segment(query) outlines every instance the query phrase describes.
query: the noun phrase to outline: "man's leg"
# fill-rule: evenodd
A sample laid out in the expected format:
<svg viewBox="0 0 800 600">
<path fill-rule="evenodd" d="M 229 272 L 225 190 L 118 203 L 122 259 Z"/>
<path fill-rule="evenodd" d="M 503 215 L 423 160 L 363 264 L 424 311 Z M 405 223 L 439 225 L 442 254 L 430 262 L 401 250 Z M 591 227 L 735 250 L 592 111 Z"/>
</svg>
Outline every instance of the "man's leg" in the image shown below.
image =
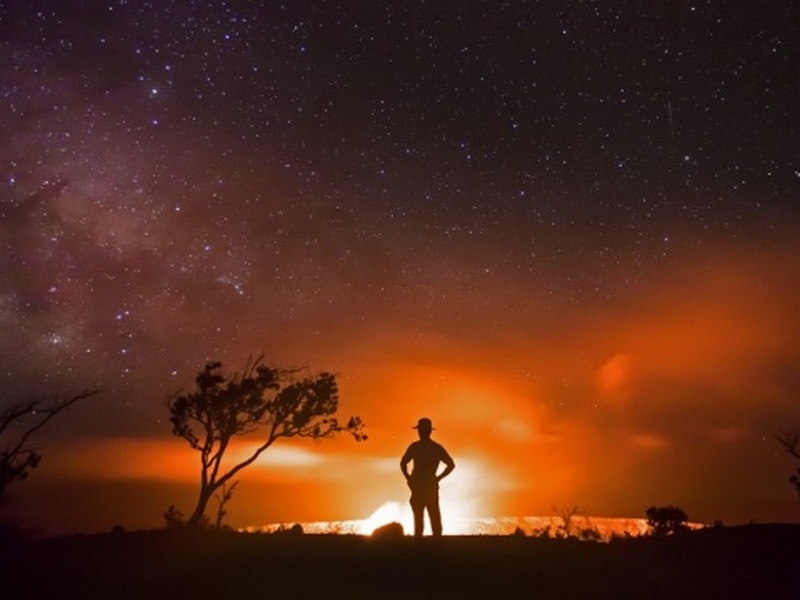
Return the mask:
<svg viewBox="0 0 800 600">
<path fill-rule="evenodd" d="M 441 515 L 440 511 L 438 493 L 433 493 L 428 501 L 428 512 L 431 524 L 431 527 L 433 536 L 438 537 L 442 535 L 442 528 Z"/>
<path fill-rule="evenodd" d="M 424 527 L 424 518 L 425 504 L 419 497 L 419 493 L 412 493 L 410 500 L 412 510 L 414 517 L 414 533 L 415 537 L 420 537 L 423 535 Z"/>
</svg>

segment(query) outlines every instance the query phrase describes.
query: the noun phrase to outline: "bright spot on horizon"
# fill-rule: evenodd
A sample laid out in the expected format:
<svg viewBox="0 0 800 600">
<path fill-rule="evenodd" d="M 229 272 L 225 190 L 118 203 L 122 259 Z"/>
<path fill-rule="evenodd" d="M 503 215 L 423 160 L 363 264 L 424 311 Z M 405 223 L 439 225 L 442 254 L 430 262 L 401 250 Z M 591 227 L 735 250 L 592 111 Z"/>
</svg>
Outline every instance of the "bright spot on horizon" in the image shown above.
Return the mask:
<svg viewBox="0 0 800 600">
<path fill-rule="evenodd" d="M 405 533 L 413 532 L 413 515 L 409 504 L 396 501 L 388 501 L 383 504 L 377 509 L 367 518 L 360 522 L 357 529 L 357 533 L 364 535 L 371 535 L 374 530 L 384 525 L 394 522 L 400 523 Z"/>
<path fill-rule="evenodd" d="M 370 535 L 379 527 L 395 522 L 401 524 L 405 535 L 414 535 L 414 520 L 410 505 L 407 501 L 402 502 L 393 500 L 385 502 L 367 518 L 359 522 L 356 528 L 356 532 L 361 535 Z M 464 535 L 473 533 L 473 517 L 458 510 L 447 510 L 442 505 L 443 535 Z M 424 535 L 430 535 L 430 523 L 426 513 Z"/>
<path fill-rule="evenodd" d="M 484 517 L 484 507 L 479 499 L 479 490 L 475 488 L 478 482 L 485 482 L 487 478 L 477 460 L 467 458 L 456 461 L 456 471 L 440 483 L 440 504 L 444 535 L 461 535 L 471 533 L 472 529 L 471 521 L 479 517 Z M 360 521 L 356 529 L 359 534 L 370 535 L 375 529 L 393 522 L 401 523 L 405 534 L 414 534 L 414 523 L 413 514 L 408 499 L 400 500 L 393 499 L 385 502 L 368 517 Z M 426 512 L 424 534 L 431 534 L 429 517 Z"/>
</svg>

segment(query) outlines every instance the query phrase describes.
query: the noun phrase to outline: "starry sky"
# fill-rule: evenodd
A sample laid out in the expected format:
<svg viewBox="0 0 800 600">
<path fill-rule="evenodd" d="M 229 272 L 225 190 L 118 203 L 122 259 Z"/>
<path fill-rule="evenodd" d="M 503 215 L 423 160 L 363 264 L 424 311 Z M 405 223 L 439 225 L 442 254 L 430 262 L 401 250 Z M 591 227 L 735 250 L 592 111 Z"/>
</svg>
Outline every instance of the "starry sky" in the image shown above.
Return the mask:
<svg viewBox="0 0 800 600">
<path fill-rule="evenodd" d="M 157 525 L 169 503 L 191 509 L 196 456 L 171 435 L 165 401 L 212 359 L 239 369 L 250 355 L 264 354 L 269 363 L 337 372 L 343 413 L 362 415 L 371 441 L 285 445 L 247 476 L 229 510 L 235 524 L 364 517 L 383 502 L 406 497 L 396 466 L 419 416 L 430 416 L 459 467 L 448 481 L 452 501 L 466 514 L 549 514 L 554 506 L 579 505 L 593 514 L 640 517 L 651 504 L 677 504 L 696 520 L 792 520 L 799 513 L 788 479 L 794 467 L 772 436 L 800 423 L 800 145 L 800 14 L 792 2 L 642 1 L 223 1 L 44 0 L 0 5 L 0 404 L 97 387 L 103 392 L 75 407 L 49 431 L 41 468 L 15 491 L 17 509 L 46 530 Z"/>
</svg>

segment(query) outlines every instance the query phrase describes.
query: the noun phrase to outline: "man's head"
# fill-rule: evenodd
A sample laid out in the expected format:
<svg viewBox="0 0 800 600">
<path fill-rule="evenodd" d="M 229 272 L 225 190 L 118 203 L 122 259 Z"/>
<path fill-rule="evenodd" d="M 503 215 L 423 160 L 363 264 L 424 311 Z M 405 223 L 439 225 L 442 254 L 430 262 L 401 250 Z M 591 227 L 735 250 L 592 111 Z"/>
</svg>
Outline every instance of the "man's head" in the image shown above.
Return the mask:
<svg viewBox="0 0 800 600">
<path fill-rule="evenodd" d="M 417 429 L 419 437 L 424 439 L 430 437 L 433 430 L 432 421 L 428 418 L 420 418 L 416 426 L 414 426 L 414 429 Z"/>
</svg>

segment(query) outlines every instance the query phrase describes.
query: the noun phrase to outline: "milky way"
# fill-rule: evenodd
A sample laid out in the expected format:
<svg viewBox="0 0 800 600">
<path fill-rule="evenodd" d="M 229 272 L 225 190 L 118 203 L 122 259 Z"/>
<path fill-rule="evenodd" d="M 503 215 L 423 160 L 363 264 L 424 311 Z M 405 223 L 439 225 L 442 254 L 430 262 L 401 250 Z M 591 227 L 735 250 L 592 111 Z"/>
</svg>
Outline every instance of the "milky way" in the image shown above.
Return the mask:
<svg viewBox="0 0 800 600">
<path fill-rule="evenodd" d="M 559 416 L 587 406 L 571 370 L 551 364 L 550 350 L 612 371 L 628 359 L 636 325 L 619 315 L 634 314 L 654 325 L 669 310 L 652 299 L 681 303 L 680 285 L 698 285 L 722 306 L 743 289 L 768 290 L 746 307 L 774 307 L 781 320 L 800 292 L 792 257 L 798 249 L 800 179 L 797 14 L 791 3 L 672 2 L 662 7 L 638 2 L 191 2 L 117 2 L 3 3 L 0 13 L 0 402 L 97 386 L 105 395 L 77 431 L 165 435 L 163 401 L 211 358 L 241 365 L 249 354 L 263 352 L 278 363 L 347 369 L 345 380 L 363 376 L 343 355 L 365 360 L 401 337 L 422 356 L 432 344 L 490 353 L 529 350 L 526 366 L 504 366 L 498 377 L 546 379 L 535 405 Z M 759 342 L 759 381 L 774 382 L 770 398 L 782 402 L 800 390 L 797 346 L 779 336 L 798 321 L 780 321 L 774 343 Z M 614 348 L 573 341 L 584 324 L 587 335 L 626 340 Z M 687 317 L 708 324 L 715 307 Z M 371 399 L 357 402 L 369 422 Z M 701 395 L 702 385 L 693 380 L 688 397 Z"/>
</svg>

